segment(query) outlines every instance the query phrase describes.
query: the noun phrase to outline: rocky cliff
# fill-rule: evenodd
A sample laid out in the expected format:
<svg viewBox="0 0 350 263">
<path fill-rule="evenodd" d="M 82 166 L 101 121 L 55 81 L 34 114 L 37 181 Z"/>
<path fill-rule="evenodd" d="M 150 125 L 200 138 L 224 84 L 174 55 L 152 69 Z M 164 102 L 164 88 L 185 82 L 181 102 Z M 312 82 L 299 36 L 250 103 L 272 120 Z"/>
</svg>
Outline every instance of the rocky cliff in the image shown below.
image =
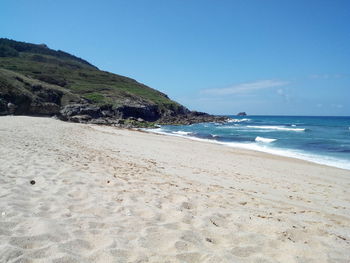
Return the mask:
<svg viewBox="0 0 350 263">
<path fill-rule="evenodd" d="M 49 49 L 46 45 L 39 45 L 15 41 L 7 39 L 0 39 L 0 115 L 12 114 L 21 115 L 57 116 L 63 120 L 79 122 L 88 122 L 92 123 L 130 125 L 152 122 L 172 124 L 184 124 L 207 121 L 219 121 L 225 119 L 202 113 L 192 112 L 185 107 L 170 99 L 164 94 L 160 92 L 129 78 L 100 70 L 86 61 L 82 59 L 62 51 Z"/>
</svg>

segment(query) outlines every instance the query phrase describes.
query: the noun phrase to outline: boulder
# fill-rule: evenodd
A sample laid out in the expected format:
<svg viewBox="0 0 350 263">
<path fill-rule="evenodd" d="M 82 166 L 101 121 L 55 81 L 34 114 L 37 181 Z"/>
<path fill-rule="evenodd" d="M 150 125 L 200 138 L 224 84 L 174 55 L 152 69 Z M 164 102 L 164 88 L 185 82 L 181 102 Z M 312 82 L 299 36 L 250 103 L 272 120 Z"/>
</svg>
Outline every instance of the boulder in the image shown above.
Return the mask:
<svg viewBox="0 0 350 263">
<path fill-rule="evenodd" d="M 91 120 L 91 116 L 89 115 L 74 115 L 76 116 L 72 116 L 69 120 L 75 122 L 81 123 L 85 123 Z"/>
<path fill-rule="evenodd" d="M 100 107 L 94 105 L 84 104 L 71 104 L 64 106 L 60 111 L 60 113 L 63 119 L 67 119 L 68 120 L 77 115 L 86 115 L 90 116 L 90 120 L 92 118 L 98 118 L 102 116 L 101 112 Z"/>
<path fill-rule="evenodd" d="M 97 118 L 99 119 L 92 119 L 88 122 L 92 124 L 105 125 L 109 124 L 108 120 L 101 118 Z"/>
<path fill-rule="evenodd" d="M 17 106 L 14 104 L 10 102 L 7 104 L 7 107 L 9 114 L 14 114 L 16 110 Z"/>
<path fill-rule="evenodd" d="M 34 115 L 51 115 L 59 114 L 60 108 L 60 106 L 54 103 L 48 102 L 44 102 L 40 103 L 34 102 L 35 103 L 31 103 L 29 108 L 29 112 Z"/>
<path fill-rule="evenodd" d="M 149 121 L 154 121 L 158 120 L 161 116 L 159 109 L 157 105 L 150 105 L 137 104 L 133 105 L 124 105 L 117 108 L 116 107 L 116 111 L 120 112 L 123 118 L 126 119 L 130 117 L 136 118 L 134 119 L 141 118 L 144 120 Z"/>
</svg>

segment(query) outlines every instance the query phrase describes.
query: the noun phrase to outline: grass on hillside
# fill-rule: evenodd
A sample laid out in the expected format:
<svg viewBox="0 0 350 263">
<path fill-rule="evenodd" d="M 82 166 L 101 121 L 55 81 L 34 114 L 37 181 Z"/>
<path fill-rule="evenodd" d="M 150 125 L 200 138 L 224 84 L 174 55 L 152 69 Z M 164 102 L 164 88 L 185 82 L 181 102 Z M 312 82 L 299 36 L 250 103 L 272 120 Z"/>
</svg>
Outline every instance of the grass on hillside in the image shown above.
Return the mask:
<svg viewBox="0 0 350 263">
<path fill-rule="evenodd" d="M 51 50 L 42 45 L 36 45 L 19 42 L 12 43 L 11 41 L 0 39 L 0 48 L 8 45 L 8 49 L 0 58 L 0 67 L 9 70 L 19 73 L 25 76 L 58 86 L 63 87 L 71 92 L 89 100 L 93 103 L 119 105 L 134 103 L 135 104 L 156 104 L 161 108 L 165 109 L 177 110 L 181 105 L 171 100 L 164 94 L 158 91 L 148 87 L 132 79 L 122 76 L 99 70 L 87 62 L 81 59 L 61 51 L 57 51 Z M 17 48 L 16 44 L 20 46 L 19 50 L 12 51 Z M 18 52 L 14 55 L 10 53 Z"/>
</svg>

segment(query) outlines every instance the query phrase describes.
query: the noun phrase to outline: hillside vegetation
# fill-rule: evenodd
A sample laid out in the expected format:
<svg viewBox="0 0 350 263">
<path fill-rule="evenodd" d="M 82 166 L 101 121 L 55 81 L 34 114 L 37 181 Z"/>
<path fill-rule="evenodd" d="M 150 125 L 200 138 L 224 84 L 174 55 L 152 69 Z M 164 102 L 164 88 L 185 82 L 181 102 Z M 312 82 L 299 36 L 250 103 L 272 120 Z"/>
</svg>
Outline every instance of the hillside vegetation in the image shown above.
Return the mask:
<svg viewBox="0 0 350 263">
<path fill-rule="evenodd" d="M 45 44 L 39 45 L 15 41 L 7 39 L 0 39 L 0 99 L 2 103 L 1 111 L 5 112 L 5 103 L 13 103 L 16 107 L 15 114 L 45 114 L 49 112 L 44 110 L 36 112 L 32 105 L 43 103 L 53 103 L 61 107 L 73 103 L 83 103 L 95 106 L 108 106 L 115 109 L 128 107 L 129 111 L 135 110 L 135 117 L 143 117 L 147 120 L 147 108 L 152 109 L 153 113 L 149 120 L 156 120 L 163 116 L 180 114 L 189 111 L 184 107 L 171 100 L 164 94 L 130 78 L 107 72 L 101 70 L 82 59 L 62 51 L 49 49 Z M 23 105 L 25 101 L 31 102 L 27 105 Z M 139 114 L 142 110 L 145 114 Z"/>
<path fill-rule="evenodd" d="M 0 114 L 55 116 L 63 120 L 77 122 L 114 125 L 122 127 L 148 127 L 155 124 L 188 124 L 202 122 L 225 121 L 228 117 L 213 116 L 205 113 L 190 111 L 185 107 L 170 99 L 165 94 L 140 83 L 133 79 L 101 70 L 83 59 L 59 50 L 52 50 L 44 44 L 33 44 L 0 38 Z"/>
</svg>

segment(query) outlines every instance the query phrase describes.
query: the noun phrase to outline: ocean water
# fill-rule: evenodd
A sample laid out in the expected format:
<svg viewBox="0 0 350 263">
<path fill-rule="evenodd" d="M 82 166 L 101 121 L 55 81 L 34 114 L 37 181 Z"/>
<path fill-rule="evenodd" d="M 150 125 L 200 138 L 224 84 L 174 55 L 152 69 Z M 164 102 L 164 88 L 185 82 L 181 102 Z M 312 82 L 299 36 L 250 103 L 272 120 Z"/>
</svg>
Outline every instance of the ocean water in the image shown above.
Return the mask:
<svg viewBox="0 0 350 263">
<path fill-rule="evenodd" d="M 187 137 L 198 140 L 204 140 L 229 146 L 250 149 L 285 156 L 297 158 L 350 170 L 350 117 L 319 117 L 297 116 L 246 116 L 242 117 L 232 116 L 227 116 L 232 119 L 226 123 L 206 123 L 178 126 L 162 126 L 157 129 L 153 129 L 152 132 L 169 134 L 176 136 Z"/>
</svg>

